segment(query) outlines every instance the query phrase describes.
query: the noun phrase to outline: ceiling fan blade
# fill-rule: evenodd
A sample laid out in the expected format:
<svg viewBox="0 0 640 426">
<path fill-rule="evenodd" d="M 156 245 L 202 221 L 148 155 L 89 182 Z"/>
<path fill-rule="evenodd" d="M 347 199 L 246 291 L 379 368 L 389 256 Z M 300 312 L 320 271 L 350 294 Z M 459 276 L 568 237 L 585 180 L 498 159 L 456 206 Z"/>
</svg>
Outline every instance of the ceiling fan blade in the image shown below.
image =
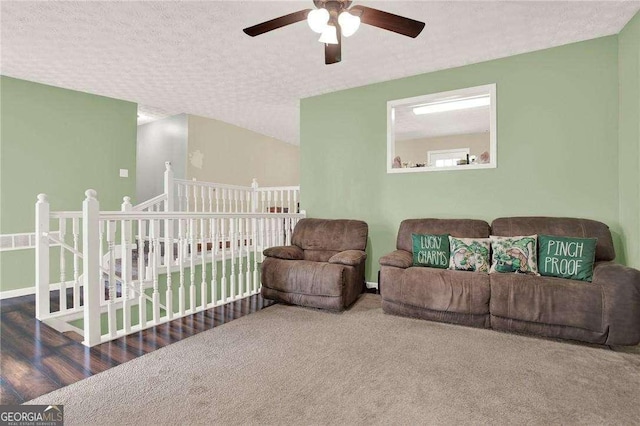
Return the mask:
<svg viewBox="0 0 640 426">
<path fill-rule="evenodd" d="M 340 26 L 336 22 L 336 32 L 338 44 L 331 44 L 325 43 L 325 64 L 327 65 L 337 63 L 341 61 L 341 30 Z"/>
<path fill-rule="evenodd" d="M 351 11 L 361 11 L 362 13 L 360 17 L 362 23 L 370 25 L 407 36 L 414 38 L 418 36 L 425 26 L 425 23 L 376 9 L 364 6 L 356 5 L 349 10 Z"/>
<path fill-rule="evenodd" d="M 286 15 L 243 29 L 243 31 L 248 35 L 253 37 L 282 27 L 288 25 L 302 21 L 306 19 L 308 14 L 312 9 L 306 9 Z"/>
</svg>

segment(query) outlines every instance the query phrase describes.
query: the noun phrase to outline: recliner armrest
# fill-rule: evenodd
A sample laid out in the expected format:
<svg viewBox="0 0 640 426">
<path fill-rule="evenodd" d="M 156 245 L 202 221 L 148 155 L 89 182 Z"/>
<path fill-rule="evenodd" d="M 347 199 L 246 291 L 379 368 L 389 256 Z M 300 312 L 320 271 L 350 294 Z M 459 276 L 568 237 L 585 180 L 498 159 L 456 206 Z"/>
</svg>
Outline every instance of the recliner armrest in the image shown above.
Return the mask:
<svg viewBox="0 0 640 426">
<path fill-rule="evenodd" d="M 410 268 L 413 264 L 413 254 L 404 250 L 397 250 L 379 258 L 379 262 L 381 266 L 389 266 L 403 268 Z"/>
<path fill-rule="evenodd" d="M 350 266 L 356 266 L 365 260 L 367 256 L 365 251 L 357 250 L 347 250 L 338 253 L 334 255 L 329 259 L 329 263 L 340 264 Z"/>
<path fill-rule="evenodd" d="M 264 250 L 263 253 L 265 256 L 287 260 L 304 260 L 304 252 L 300 247 L 293 245 L 290 246 L 281 246 L 271 247 Z"/>
<path fill-rule="evenodd" d="M 611 262 L 598 262 L 595 264 L 592 284 L 599 285 L 603 287 L 603 302 L 605 326 L 609 326 L 609 332 L 606 344 L 615 345 L 634 345 L 640 343 L 640 271 L 635 269 Z"/>
</svg>

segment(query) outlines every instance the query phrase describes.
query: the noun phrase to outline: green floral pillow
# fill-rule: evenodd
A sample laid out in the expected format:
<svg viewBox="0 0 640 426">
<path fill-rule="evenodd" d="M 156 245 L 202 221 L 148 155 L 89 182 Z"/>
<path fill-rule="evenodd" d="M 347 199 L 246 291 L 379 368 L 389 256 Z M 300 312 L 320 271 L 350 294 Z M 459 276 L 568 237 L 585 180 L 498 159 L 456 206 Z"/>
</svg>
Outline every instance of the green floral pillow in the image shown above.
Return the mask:
<svg viewBox="0 0 640 426">
<path fill-rule="evenodd" d="M 500 272 L 503 273 L 524 273 L 528 274 L 539 275 L 537 263 L 537 235 L 529 236 L 516 236 L 512 237 L 490 236 L 492 253 L 492 261 L 490 273 Z"/>
<path fill-rule="evenodd" d="M 451 255 L 450 258 L 449 269 L 456 270 L 484 272 L 488 272 L 489 268 L 489 260 L 490 238 L 480 238 L 476 239 L 470 238 L 461 238 L 449 237 Z"/>
</svg>

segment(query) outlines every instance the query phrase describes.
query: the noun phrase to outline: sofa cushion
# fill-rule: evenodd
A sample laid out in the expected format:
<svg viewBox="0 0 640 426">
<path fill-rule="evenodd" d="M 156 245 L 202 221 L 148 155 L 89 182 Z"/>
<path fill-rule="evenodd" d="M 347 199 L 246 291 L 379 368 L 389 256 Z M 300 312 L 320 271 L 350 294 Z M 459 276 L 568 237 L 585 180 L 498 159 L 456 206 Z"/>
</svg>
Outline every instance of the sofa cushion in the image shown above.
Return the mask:
<svg viewBox="0 0 640 426">
<path fill-rule="evenodd" d="M 477 272 L 488 272 L 490 264 L 489 260 L 490 240 L 487 238 L 461 238 L 449 237 L 450 241 L 450 247 L 451 251 L 449 269 L 454 270 Z"/>
<path fill-rule="evenodd" d="M 263 263 L 261 275 L 262 285 L 275 290 L 309 295 L 330 296 L 342 296 L 344 281 L 343 277 L 345 265 L 300 260 L 291 261 L 274 258 L 266 258 Z"/>
<path fill-rule="evenodd" d="M 491 274 L 491 299 L 490 304 L 491 314 L 495 316 L 531 322 L 574 327 L 600 332 L 604 331 L 602 322 L 603 310 L 602 287 L 595 285 L 586 285 L 582 282 L 558 278 L 516 274 Z"/>
<path fill-rule="evenodd" d="M 591 282 L 593 275 L 595 252 L 597 241 L 595 238 L 577 238 L 540 235 L 539 240 L 540 263 L 539 267 L 541 275 L 579 280 Z"/>
<path fill-rule="evenodd" d="M 490 233 L 489 224 L 483 220 L 460 219 L 439 219 L 428 218 L 424 219 L 408 219 L 401 222 L 398 233 L 397 240 L 397 249 L 406 251 L 411 253 L 413 244 L 412 239 L 412 234 L 449 234 L 455 237 L 472 238 L 488 238 Z"/>
<path fill-rule="evenodd" d="M 485 273 L 474 273 L 425 267 L 412 267 L 405 269 L 401 269 L 390 267 L 382 267 L 381 290 L 383 299 L 412 306 L 436 311 L 461 313 L 466 314 L 489 314 L 489 302 L 490 292 L 489 275 Z"/>
<path fill-rule="evenodd" d="M 570 237 L 591 238 L 597 238 L 596 253 L 596 261 L 615 260 L 615 252 L 611 235 L 608 226 L 603 223 L 592 220 L 572 218 L 540 217 L 506 217 L 494 220 L 491 226 L 493 235 L 506 236 L 541 234 Z"/>
<path fill-rule="evenodd" d="M 538 271 L 537 242 L 537 235 L 523 236 L 508 237 L 490 236 L 491 243 L 492 259 L 490 272 L 517 273 L 527 273 L 535 275 L 539 275 Z"/>
<path fill-rule="evenodd" d="M 339 253 L 339 251 L 327 250 L 304 250 L 304 260 L 312 261 L 317 262 L 328 262 L 330 258 Z"/>
<path fill-rule="evenodd" d="M 384 256 L 379 259 L 380 266 L 391 266 L 401 268 L 407 268 L 412 266 L 412 254 L 406 251 L 402 250 L 396 250 Z"/>
<path fill-rule="evenodd" d="M 265 249 L 263 252 L 264 255 L 270 257 L 274 257 L 287 260 L 302 260 L 304 256 L 303 251 L 299 247 L 295 246 L 277 246 Z"/>
<path fill-rule="evenodd" d="M 368 227 L 366 222 L 355 220 L 340 220 L 318 219 L 305 218 L 300 220 L 296 225 L 292 238 L 292 244 L 296 245 L 304 250 L 324 250 L 337 252 L 348 250 L 365 250 L 368 233 Z"/>
<path fill-rule="evenodd" d="M 449 243 L 449 234 L 435 235 L 425 234 L 412 234 L 413 246 L 413 266 L 425 266 L 446 269 L 449 265 L 450 248 Z"/>
<path fill-rule="evenodd" d="M 340 264 L 350 266 L 356 266 L 365 261 L 367 256 L 366 252 L 358 250 L 349 250 L 341 252 L 334 255 L 329 259 L 329 263 Z"/>
</svg>

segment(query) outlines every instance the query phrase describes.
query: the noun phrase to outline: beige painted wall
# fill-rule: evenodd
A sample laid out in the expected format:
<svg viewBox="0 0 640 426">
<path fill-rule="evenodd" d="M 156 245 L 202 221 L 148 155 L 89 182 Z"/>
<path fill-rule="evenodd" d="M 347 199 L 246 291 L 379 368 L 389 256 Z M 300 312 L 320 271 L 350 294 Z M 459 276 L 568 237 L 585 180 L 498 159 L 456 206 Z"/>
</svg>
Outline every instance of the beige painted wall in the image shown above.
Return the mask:
<svg viewBox="0 0 640 426">
<path fill-rule="evenodd" d="M 299 185 L 300 158 L 299 153 L 299 146 L 289 144 L 267 136 L 217 120 L 196 116 L 188 115 L 188 145 L 186 179 L 196 178 L 197 180 L 247 186 L 251 184 L 253 178 L 257 178 L 260 186 L 280 186 Z"/>
<path fill-rule="evenodd" d="M 474 155 L 478 156 L 485 151 L 489 151 L 489 133 L 484 133 L 457 135 L 429 138 L 414 139 L 396 142 L 395 155 L 401 157 L 402 162 L 414 163 L 426 163 L 427 159 L 427 152 L 430 150 L 437 150 L 466 148 L 470 148 L 470 155 Z"/>
</svg>

